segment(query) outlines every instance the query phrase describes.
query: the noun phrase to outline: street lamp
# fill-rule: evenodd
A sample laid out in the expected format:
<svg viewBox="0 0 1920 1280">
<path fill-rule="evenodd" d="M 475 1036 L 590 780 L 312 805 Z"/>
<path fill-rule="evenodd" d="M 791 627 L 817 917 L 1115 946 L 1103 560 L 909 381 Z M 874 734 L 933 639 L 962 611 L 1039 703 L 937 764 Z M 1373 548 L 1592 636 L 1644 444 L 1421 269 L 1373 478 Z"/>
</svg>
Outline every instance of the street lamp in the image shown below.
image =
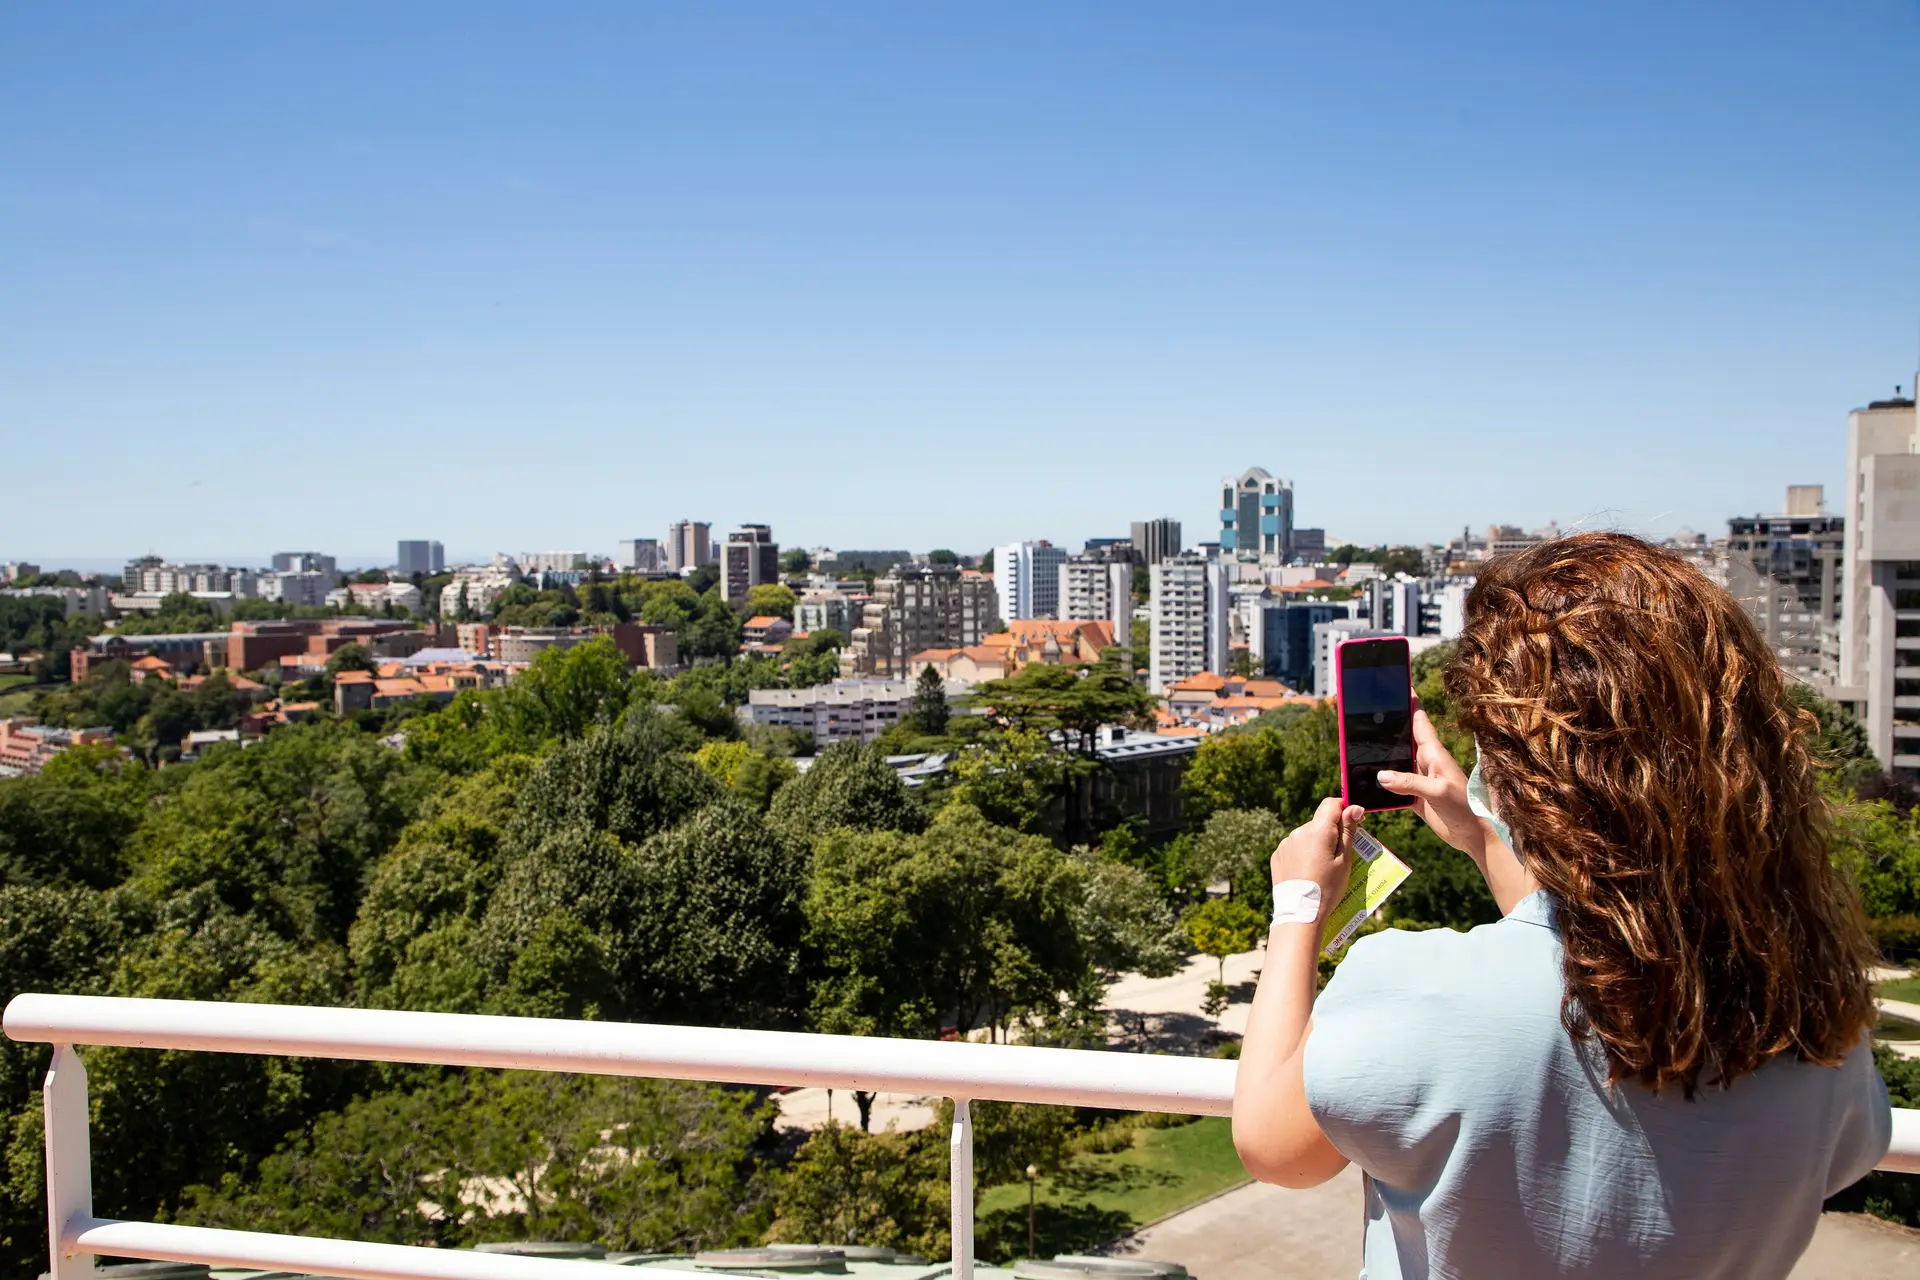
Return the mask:
<svg viewBox="0 0 1920 1280">
<path fill-rule="evenodd" d="M 1030 1163 L 1026 1168 L 1025 1175 L 1029 1184 L 1028 1258 L 1036 1257 L 1035 1238 L 1035 1195 L 1037 1187 L 1038 1168 Z"/>
</svg>

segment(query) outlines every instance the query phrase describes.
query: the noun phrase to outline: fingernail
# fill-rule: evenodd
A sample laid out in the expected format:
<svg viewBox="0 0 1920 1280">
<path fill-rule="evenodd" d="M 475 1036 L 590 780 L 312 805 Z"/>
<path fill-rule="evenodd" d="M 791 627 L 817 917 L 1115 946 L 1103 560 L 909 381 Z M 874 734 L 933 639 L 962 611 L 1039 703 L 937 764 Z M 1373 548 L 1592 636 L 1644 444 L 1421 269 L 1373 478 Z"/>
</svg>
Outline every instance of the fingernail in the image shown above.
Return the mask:
<svg viewBox="0 0 1920 1280">
<path fill-rule="evenodd" d="M 1379 780 L 1396 780 L 1400 775 L 1397 771 L 1385 770 L 1380 770 L 1376 775 Z"/>
</svg>

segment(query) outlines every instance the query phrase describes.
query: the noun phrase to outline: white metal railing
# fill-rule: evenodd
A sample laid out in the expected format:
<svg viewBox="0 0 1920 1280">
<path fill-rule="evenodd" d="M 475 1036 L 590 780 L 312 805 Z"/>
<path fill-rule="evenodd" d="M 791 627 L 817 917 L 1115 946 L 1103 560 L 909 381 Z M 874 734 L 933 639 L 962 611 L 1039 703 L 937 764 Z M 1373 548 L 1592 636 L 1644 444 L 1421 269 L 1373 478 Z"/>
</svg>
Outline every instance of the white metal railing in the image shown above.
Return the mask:
<svg viewBox="0 0 1920 1280">
<path fill-rule="evenodd" d="M 804 1085 L 948 1097 L 955 1103 L 951 1147 L 953 1277 L 968 1280 L 972 1275 L 973 1193 L 971 1099 L 1229 1115 L 1236 1064 L 1222 1060 L 1093 1051 L 691 1027 L 268 1005 L 23 994 L 7 1005 L 3 1024 L 10 1039 L 52 1043 L 54 1057 L 44 1087 L 51 1280 L 73 1280 L 94 1274 L 93 1256 L 103 1254 L 321 1274 L 364 1280 L 582 1280 L 581 1262 L 104 1219 L 93 1216 L 86 1075 L 74 1045 L 213 1051 L 686 1079 L 760 1085 Z M 1881 1169 L 1920 1174 L 1920 1111 L 1894 1111 L 1893 1146 Z"/>
</svg>

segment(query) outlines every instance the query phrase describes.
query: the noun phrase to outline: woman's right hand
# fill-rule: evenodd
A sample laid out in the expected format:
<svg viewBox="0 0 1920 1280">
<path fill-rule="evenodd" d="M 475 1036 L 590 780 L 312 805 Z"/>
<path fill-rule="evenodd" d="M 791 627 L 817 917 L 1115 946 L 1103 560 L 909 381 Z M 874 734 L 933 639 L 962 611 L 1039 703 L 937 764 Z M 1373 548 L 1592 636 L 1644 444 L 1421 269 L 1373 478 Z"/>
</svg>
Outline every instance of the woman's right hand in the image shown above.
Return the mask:
<svg viewBox="0 0 1920 1280">
<path fill-rule="evenodd" d="M 1467 777 L 1439 737 L 1431 721 L 1416 699 L 1413 717 L 1415 773 L 1382 770 L 1378 775 L 1379 784 L 1388 791 L 1414 799 L 1413 810 L 1444 842 L 1484 865 L 1487 842 L 1492 838 L 1489 828 L 1472 810 L 1467 799 Z"/>
</svg>

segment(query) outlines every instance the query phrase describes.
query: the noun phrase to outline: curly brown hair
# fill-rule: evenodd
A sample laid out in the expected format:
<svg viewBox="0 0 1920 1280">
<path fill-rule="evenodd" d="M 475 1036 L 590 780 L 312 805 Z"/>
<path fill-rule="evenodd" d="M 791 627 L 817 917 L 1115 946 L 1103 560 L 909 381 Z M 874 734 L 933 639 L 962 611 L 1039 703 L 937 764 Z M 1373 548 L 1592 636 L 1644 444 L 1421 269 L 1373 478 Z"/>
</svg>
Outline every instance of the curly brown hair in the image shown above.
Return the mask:
<svg viewBox="0 0 1920 1280">
<path fill-rule="evenodd" d="M 1855 895 L 1828 857 L 1829 814 L 1811 753 L 1818 722 L 1790 702 L 1775 658 L 1739 602 L 1683 560 L 1629 535 L 1588 532 L 1491 561 L 1468 596 L 1465 629 L 1444 679 L 1458 722 L 1476 735 L 1484 777 L 1527 867 L 1554 899 L 1564 947 L 1564 1022 L 1570 1034 L 1604 1046 L 1611 1081 L 1633 1078 L 1655 1091 L 1677 1084 L 1689 1098 L 1703 1081 L 1724 1087 L 1784 1051 L 1814 1063 L 1836 1065 L 1860 1040 L 1875 1016 L 1867 972 L 1873 951 Z"/>
</svg>

